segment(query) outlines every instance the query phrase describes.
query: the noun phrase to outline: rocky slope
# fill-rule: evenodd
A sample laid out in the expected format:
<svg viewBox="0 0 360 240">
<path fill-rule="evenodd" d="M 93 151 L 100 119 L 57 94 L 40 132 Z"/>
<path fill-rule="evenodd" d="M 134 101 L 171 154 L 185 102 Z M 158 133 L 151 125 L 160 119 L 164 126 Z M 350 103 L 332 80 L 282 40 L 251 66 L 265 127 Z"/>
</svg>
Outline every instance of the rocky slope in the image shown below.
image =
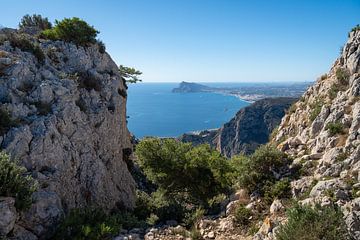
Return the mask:
<svg viewBox="0 0 360 240">
<path fill-rule="evenodd" d="M 267 99 L 259 100 L 251 105 L 240 110 L 234 118 L 217 130 L 206 130 L 196 134 L 184 134 L 179 138 L 181 141 L 194 143 L 195 145 L 199 144 L 208 143 L 213 147 L 219 150 L 224 155 L 228 157 L 241 153 L 250 154 L 260 145 L 268 142 L 270 134 L 274 128 L 278 126 L 285 112 L 296 99 L 294 98 L 269 98 Z"/>
<path fill-rule="evenodd" d="M 295 157 L 295 163 L 300 164 L 307 175 L 296 181 L 292 182 L 293 196 L 297 197 L 306 191 L 310 192 L 309 197 L 302 201 L 308 203 L 319 202 L 324 205 L 334 202 L 341 207 L 345 215 L 347 224 L 354 238 L 360 240 L 360 173 L 360 50 L 360 31 L 356 30 L 349 33 L 349 38 L 342 51 L 341 55 L 335 62 L 329 72 L 321 77 L 303 96 L 301 100 L 296 103 L 296 109 L 284 117 L 274 140 L 279 143 L 279 148 Z"/>
<path fill-rule="evenodd" d="M 20 214 L 15 212 L 12 198 L 0 198 L 0 235 L 5 235 L 10 232 L 15 239 L 35 239 L 44 237 L 46 233 L 62 215 L 70 209 L 93 205 L 109 210 L 113 208 L 130 208 L 134 207 L 135 191 L 135 184 L 126 164 L 132 149 L 129 132 L 126 125 L 126 87 L 120 76 L 117 66 L 107 53 L 101 53 L 97 44 L 85 47 L 59 41 L 51 41 L 39 39 L 33 35 L 21 34 L 15 30 L 3 29 L 0 33 L 0 107 L 2 116 L 9 114 L 13 121 L 0 127 L 0 148 L 11 155 L 12 159 L 17 159 L 39 183 L 39 188 L 33 195 L 34 202 L 29 210 Z M 32 47 L 24 47 L 24 43 Z"/>
</svg>

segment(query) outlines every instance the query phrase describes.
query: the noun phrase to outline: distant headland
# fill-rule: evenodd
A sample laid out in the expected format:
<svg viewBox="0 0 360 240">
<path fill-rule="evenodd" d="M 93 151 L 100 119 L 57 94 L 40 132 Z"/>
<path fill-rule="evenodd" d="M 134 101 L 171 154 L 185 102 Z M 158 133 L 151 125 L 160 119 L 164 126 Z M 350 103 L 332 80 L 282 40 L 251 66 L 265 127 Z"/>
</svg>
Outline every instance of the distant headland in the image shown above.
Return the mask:
<svg viewBox="0 0 360 240">
<path fill-rule="evenodd" d="M 186 82 L 184 81 L 179 84 L 179 86 L 171 91 L 174 93 L 185 93 L 206 92 L 223 94 L 235 96 L 245 101 L 252 102 L 262 99 L 266 98 L 283 97 L 300 97 L 305 91 L 313 82 L 308 82 L 290 83 L 286 82 L 282 83 L 254 83 L 244 84 L 244 86 L 228 87 L 212 87 L 201 84 L 190 82 Z"/>
</svg>

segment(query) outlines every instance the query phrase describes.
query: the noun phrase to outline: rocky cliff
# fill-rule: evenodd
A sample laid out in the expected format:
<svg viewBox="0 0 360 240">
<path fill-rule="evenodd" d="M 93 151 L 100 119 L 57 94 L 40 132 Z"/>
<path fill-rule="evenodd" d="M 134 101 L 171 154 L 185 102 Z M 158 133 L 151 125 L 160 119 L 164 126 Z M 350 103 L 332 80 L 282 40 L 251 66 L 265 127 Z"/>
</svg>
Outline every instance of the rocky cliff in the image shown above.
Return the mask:
<svg viewBox="0 0 360 240">
<path fill-rule="evenodd" d="M 334 203 L 342 208 L 346 218 L 347 225 L 355 239 L 360 239 L 360 173 L 360 50 L 360 29 L 354 29 L 349 35 L 349 39 L 344 46 L 340 56 L 335 62 L 328 73 L 323 75 L 303 96 L 296 104 L 294 110 L 283 118 L 276 136 L 273 141 L 279 143 L 279 148 L 293 156 L 296 164 L 300 164 L 303 170 L 307 175 L 291 183 L 293 194 L 295 198 L 306 191 L 310 193 L 308 198 L 302 201 L 308 203 L 319 202 L 323 205 Z"/>
<path fill-rule="evenodd" d="M 294 98 L 269 98 L 267 99 L 259 100 L 251 105 L 242 109 L 227 123 L 217 130 L 206 130 L 196 134 L 185 134 L 180 137 L 181 141 L 194 143 L 195 145 L 199 144 L 208 143 L 213 147 L 219 150 L 224 155 L 228 157 L 241 153 L 250 154 L 260 145 L 268 142 L 270 134 L 274 128 L 278 126 L 285 112 L 296 99 Z"/>
<path fill-rule="evenodd" d="M 126 163 L 131 151 L 130 135 L 126 123 L 126 86 L 119 73 L 117 66 L 108 54 L 101 50 L 97 44 L 92 44 L 86 47 L 79 46 L 61 41 L 52 41 L 40 39 L 35 36 L 4 28 L 0 33 L 0 94 L 1 108 L 0 148 L 10 154 L 12 159 L 17 159 L 39 183 L 39 188 L 33 195 L 34 202 L 30 209 L 16 217 L 16 224 L 5 230 L 22 239 L 22 234 L 33 240 L 44 235 L 59 218 L 70 209 L 93 205 L 109 210 L 115 208 L 130 208 L 134 207 L 135 185 Z M 0 200 L 1 209 L 11 209 L 11 199 Z"/>
</svg>

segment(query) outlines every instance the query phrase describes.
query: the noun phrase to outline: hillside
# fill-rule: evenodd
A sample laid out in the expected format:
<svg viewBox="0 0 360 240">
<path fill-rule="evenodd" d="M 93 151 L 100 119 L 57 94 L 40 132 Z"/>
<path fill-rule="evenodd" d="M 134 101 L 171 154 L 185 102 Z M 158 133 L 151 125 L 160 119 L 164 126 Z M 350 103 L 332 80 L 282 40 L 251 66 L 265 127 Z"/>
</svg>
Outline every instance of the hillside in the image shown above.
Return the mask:
<svg viewBox="0 0 360 240">
<path fill-rule="evenodd" d="M 194 134 L 191 133 L 183 134 L 179 139 L 184 142 L 191 142 L 196 145 L 206 143 L 219 150 L 224 156 L 231 157 L 240 153 L 251 154 L 260 144 L 266 144 L 273 129 L 279 125 L 282 118 L 285 114 L 285 112 L 296 99 L 294 98 L 270 98 L 257 101 L 249 106 L 242 109 L 229 122 L 224 124 L 219 130 L 207 130 Z"/>
</svg>

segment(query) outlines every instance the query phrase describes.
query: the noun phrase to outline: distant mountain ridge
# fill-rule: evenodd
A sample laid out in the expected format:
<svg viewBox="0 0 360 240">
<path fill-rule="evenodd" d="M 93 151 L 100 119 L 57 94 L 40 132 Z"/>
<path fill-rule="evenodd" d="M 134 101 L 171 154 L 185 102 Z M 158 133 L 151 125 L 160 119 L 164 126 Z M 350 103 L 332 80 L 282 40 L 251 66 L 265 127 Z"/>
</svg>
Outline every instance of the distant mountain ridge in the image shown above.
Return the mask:
<svg viewBox="0 0 360 240">
<path fill-rule="evenodd" d="M 217 130 L 206 130 L 196 133 L 191 133 L 183 134 L 179 139 L 184 142 L 191 142 L 195 145 L 207 143 L 218 150 L 223 154 L 228 157 L 241 153 L 250 154 L 260 145 L 268 142 L 270 134 L 280 123 L 282 118 L 285 114 L 285 111 L 298 99 L 294 98 L 284 98 L 269 98 L 260 100 L 247 107 L 242 109 L 227 123 Z"/>
</svg>

